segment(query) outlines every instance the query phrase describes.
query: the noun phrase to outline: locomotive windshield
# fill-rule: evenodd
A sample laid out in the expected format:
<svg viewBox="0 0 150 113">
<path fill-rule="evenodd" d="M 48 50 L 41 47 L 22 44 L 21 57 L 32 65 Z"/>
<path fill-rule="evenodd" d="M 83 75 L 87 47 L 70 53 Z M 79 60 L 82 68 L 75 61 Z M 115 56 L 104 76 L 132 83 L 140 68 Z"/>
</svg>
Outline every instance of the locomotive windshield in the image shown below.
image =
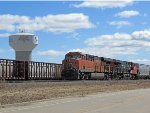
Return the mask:
<svg viewBox="0 0 150 113">
<path fill-rule="evenodd" d="M 76 59 L 80 58 L 80 55 L 79 54 L 75 54 L 73 55 L 66 55 L 65 59 L 66 57 L 66 59 L 73 58 L 71 59 Z"/>
</svg>

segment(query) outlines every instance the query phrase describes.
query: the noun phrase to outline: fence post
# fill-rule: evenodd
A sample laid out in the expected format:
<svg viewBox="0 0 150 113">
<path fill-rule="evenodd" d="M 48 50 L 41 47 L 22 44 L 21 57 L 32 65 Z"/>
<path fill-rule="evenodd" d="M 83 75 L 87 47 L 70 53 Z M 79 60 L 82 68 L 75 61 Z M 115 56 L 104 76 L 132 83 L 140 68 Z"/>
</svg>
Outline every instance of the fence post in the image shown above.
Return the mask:
<svg viewBox="0 0 150 113">
<path fill-rule="evenodd" d="M 29 62 L 27 61 L 23 62 L 25 63 L 25 73 L 24 71 L 25 75 L 25 80 L 28 80 L 29 78 Z"/>
</svg>

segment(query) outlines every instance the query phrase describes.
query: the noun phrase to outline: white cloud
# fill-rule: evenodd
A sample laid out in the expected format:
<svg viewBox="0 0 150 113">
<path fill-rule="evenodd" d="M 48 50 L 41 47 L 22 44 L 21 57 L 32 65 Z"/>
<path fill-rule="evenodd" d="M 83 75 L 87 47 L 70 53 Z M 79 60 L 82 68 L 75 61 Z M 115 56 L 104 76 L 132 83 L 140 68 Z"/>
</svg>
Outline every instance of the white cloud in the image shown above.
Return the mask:
<svg viewBox="0 0 150 113">
<path fill-rule="evenodd" d="M 110 0 L 112 1 L 108 0 L 103 0 L 91 1 L 93 0 L 90 1 L 86 0 L 88 1 L 85 1 L 79 4 L 75 4 L 72 6 L 79 8 L 80 7 L 95 8 L 119 8 L 124 7 L 133 3 L 133 0 Z"/>
<path fill-rule="evenodd" d="M 95 37 L 89 38 L 86 41 L 85 39 L 85 44 L 89 46 L 88 47 L 83 49 L 78 49 L 76 50 L 81 50 L 83 52 L 92 54 L 100 56 L 106 56 L 113 57 L 119 55 L 128 55 L 137 54 L 139 50 L 145 51 L 149 48 L 150 50 L 150 40 L 146 40 L 150 38 L 149 34 L 149 30 L 144 30 L 142 31 L 136 31 L 130 34 L 122 33 L 115 33 L 111 35 L 100 35 Z"/>
<path fill-rule="evenodd" d="M 24 29 L 28 31 L 40 31 L 57 32 L 72 32 L 76 30 L 77 29 L 88 29 L 93 27 L 94 25 L 89 21 L 89 17 L 85 15 L 82 13 L 71 13 L 69 14 L 64 14 L 52 15 L 50 14 L 46 16 L 40 17 L 36 17 L 31 19 L 31 18 L 27 16 L 11 15 L 10 14 L 4 15 L 0 15 L 0 30 L 13 31 L 21 29 Z"/>
<path fill-rule="evenodd" d="M 13 24 L 22 23 L 26 23 L 30 22 L 30 18 L 26 16 L 13 15 L 9 14 L 3 14 L 5 15 L 0 15 L 0 17 L 1 23 L 8 24 L 9 23 Z"/>
<path fill-rule="evenodd" d="M 85 54 L 89 54 L 97 56 L 106 57 L 108 57 L 113 58 L 114 56 L 121 55 L 127 55 L 136 54 L 136 51 L 140 48 L 136 47 L 138 48 L 131 48 L 127 47 L 129 48 L 117 47 L 112 47 L 114 48 L 105 46 L 103 47 L 90 47 L 79 49 L 81 48 L 75 49 L 70 50 L 68 51 L 77 52 L 81 52 Z"/>
<path fill-rule="evenodd" d="M 133 38 L 137 40 L 146 40 L 150 41 L 150 29 L 146 29 L 142 31 L 136 31 L 132 33 Z"/>
<path fill-rule="evenodd" d="M 145 64 L 150 65 L 150 59 L 131 59 L 130 61 L 142 64 Z"/>
<path fill-rule="evenodd" d="M 7 37 L 11 34 L 7 33 L 2 33 L 4 34 L 0 34 L 0 37 Z"/>
<path fill-rule="evenodd" d="M 130 26 L 132 24 L 130 22 L 126 21 L 113 21 L 108 23 L 110 24 L 108 25 L 116 26 L 118 29 L 124 26 Z"/>
<path fill-rule="evenodd" d="M 61 56 L 63 56 L 68 52 L 81 52 L 86 54 L 90 54 L 99 56 L 106 57 L 114 58 L 115 56 L 122 55 L 136 55 L 140 50 L 145 51 L 149 51 L 150 49 L 150 40 L 144 40 L 150 37 L 149 33 L 150 31 L 148 28 L 147 30 L 139 31 L 134 31 L 134 32 L 130 34 L 124 33 L 115 33 L 111 35 L 100 35 L 95 37 L 89 38 L 86 41 L 85 39 L 85 44 L 88 46 L 84 48 L 77 48 L 66 51 L 58 51 L 52 50 L 42 51 L 38 52 L 38 55 L 49 56 L 47 57 L 53 58 Z"/>
<path fill-rule="evenodd" d="M 48 56 L 49 58 L 53 58 L 61 56 L 64 56 L 66 54 L 64 52 L 60 51 L 50 50 L 46 50 L 48 51 L 40 51 L 36 54 L 43 56 Z"/>
<path fill-rule="evenodd" d="M 100 35 L 95 37 L 89 38 L 86 41 L 85 39 L 85 44 L 88 46 L 84 48 L 77 48 L 66 51 L 57 51 L 53 50 L 43 51 L 42 53 L 42 51 L 37 54 L 46 56 L 50 57 L 54 57 L 63 56 L 66 55 L 64 54 L 71 51 L 72 52 L 77 52 L 75 51 L 81 52 L 86 54 L 90 54 L 100 56 L 114 58 L 115 56 L 122 55 L 137 55 L 138 51 L 142 50 L 143 51 L 149 51 L 150 49 L 150 40 L 146 40 L 144 39 L 150 37 L 149 35 L 146 35 L 148 30 L 145 30 L 141 31 L 136 31 L 130 34 L 124 33 L 115 33 L 111 35 Z M 142 37 L 144 37 L 146 38 L 142 38 L 138 35 L 136 35 L 140 32 L 141 35 L 142 33 Z"/>
<path fill-rule="evenodd" d="M 3 14 L 5 15 L 0 15 L 0 30 L 13 31 L 15 30 L 15 26 L 21 24 L 25 23 L 29 23 L 30 21 L 29 17 L 25 16 L 13 15 L 7 14 Z"/>
<path fill-rule="evenodd" d="M 111 47 L 134 47 L 132 46 L 137 47 L 150 47 L 150 40 L 144 40 L 146 39 L 150 39 L 150 31 L 148 30 L 144 30 L 142 31 L 136 31 L 130 34 L 121 33 L 117 33 L 110 35 L 100 35 L 96 37 L 90 38 L 85 41 L 86 44 L 90 46 L 106 46 L 104 45 Z"/>
<path fill-rule="evenodd" d="M 114 33 L 116 34 L 110 35 L 101 35 L 96 37 L 90 38 L 85 41 L 86 44 L 90 46 L 102 46 L 106 45 L 109 46 L 114 46 L 112 47 L 117 46 L 123 46 L 132 45 L 132 43 L 128 41 L 131 40 L 131 36 L 128 34 Z"/>
<path fill-rule="evenodd" d="M 7 24 L 0 22 L 0 30 L 5 30 L 11 32 L 15 30 L 15 26 L 11 24 L 5 23 Z"/>
<path fill-rule="evenodd" d="M 141 14 L 137 11 L 132 10 L 128 10 L 126 11 L 120 12 L 114 15 L 117 17 L 124 18 L 128 18 L 140 15 Z"/>
</svg>

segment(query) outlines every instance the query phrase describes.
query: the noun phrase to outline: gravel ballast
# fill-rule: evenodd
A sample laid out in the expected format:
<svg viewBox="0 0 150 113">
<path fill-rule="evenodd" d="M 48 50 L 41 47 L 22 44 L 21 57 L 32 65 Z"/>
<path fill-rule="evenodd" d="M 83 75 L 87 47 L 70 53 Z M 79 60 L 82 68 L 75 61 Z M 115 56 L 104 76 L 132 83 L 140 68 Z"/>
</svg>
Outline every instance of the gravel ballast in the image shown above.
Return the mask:
<svg viewBox="0 0 150 113">
<path fill-rule="evenodd" d="M 150 80 L 133 80 L 109 81 L 101 81 L 95 80 L 97 81 L 92 80 L 90 81 L 35 81 L 29 81 L 21 83 L 12 83 L 0 82 L 0 105 L 4 105 L 18 103 L 34 101 L 39 100 L 47 99 L 51 99 L 63 97 L 72 96 L 84 96 L 88 94 L 104 92 L 110 92 L 126 90 L 130 90 L 144 88 L 150 88 Z"/>
</svg>

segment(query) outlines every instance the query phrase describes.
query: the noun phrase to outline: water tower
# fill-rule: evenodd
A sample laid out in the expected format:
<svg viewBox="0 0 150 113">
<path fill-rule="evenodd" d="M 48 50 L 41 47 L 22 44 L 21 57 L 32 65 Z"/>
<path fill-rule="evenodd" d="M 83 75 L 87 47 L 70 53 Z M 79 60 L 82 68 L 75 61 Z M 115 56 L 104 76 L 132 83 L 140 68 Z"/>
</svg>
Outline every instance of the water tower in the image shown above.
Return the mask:
<svg viewBox="0 0 150 113">
<path fill-rule="evenodd" d="M 16 56 L 16 60 L 23 61 L 32 61 L 32 51 L 38 44 L 38 37 L 33 34 L 30 33 L 26 33 L 22 31 L 21 32 L 14 34 L 10 35 L 9 38 L 9 45 L 15 50 Z"/>
</svg>

